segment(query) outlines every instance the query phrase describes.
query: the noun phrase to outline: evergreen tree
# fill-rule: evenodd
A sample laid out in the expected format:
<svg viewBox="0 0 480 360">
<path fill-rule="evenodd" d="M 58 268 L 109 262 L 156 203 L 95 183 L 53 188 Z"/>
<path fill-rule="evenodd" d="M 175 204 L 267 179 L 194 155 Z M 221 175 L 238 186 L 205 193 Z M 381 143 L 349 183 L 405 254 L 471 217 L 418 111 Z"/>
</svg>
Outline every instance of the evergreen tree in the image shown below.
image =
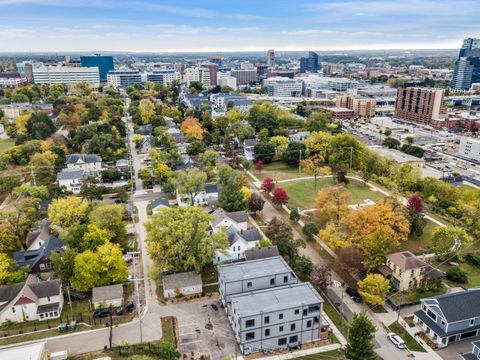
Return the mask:
<svg viewBox="0 0 480 360">
<path fill-rule="evenodd" d="M 219 198 L 219 207 L 220 207 L 229 212 L 245 210 L 247 207 L 247 203 L 242 192 L 240 190 L 240 186 L 236 183 L 230 180 L 222 189 Z"/>
<path fill-rule="evenodd" d="M 346 350 L 346 357 L 351 360 L 376 360 L 377 357 L 373 349 L 373 341 L 376 328 L 372 322 L 368 318 L 364 311 L 359 314 L 354 314 L 352 323 L 350 328 Z"/>
</svg>

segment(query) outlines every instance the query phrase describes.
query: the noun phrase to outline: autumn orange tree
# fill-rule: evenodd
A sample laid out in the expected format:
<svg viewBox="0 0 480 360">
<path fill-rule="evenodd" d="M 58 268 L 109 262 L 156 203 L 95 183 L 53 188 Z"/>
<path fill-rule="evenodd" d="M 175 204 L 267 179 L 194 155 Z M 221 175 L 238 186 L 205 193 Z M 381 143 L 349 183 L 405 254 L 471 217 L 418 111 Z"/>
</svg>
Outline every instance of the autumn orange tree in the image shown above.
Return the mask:
<svg viewBox="0 0 480 360">
<path fill-rule="evenodd" d="M 200 140 L 203 138 L 203 134 L 204 130 L 201 126 L 199 122 L 199 120 L 194 117 L 187 117 L 181 124 L 180 130 L 184 133 L 186 137 L 192 137 Z"/>
<path fill-rule="evenodd" d="M 317 194 L 316 201 L 316 209 L 317 207 L 316 215 L 323 224 L 333 220 L 337 225 L 340 221 L 340 218 L 348 214 L 348 203 L 350 198 L 350 194 L 344 186 L 339 185 L 337 186 L 330 186 L 323 189 Z"/>
</svg>

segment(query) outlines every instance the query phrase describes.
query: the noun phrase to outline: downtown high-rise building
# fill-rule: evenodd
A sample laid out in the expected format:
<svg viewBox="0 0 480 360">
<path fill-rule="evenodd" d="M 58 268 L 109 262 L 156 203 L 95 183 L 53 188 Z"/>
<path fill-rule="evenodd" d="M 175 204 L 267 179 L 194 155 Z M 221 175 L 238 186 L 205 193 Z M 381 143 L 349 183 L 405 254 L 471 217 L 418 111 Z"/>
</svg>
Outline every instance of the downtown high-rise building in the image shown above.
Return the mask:
<svg viewBox="0 0 480 360">
<path fill-rule="evenodd" d="M 275 56 L 274 51 L 273 49 L 269 49 L 267 53 L 267 65 L 270 69 L 271 68 L 275 67 Z"/>
<path fill-rule="evenodd" d="M 98 67 L 100 77 L 100 81 L 103 83 L 107 82 L 107 76 L 108 72 L 114 70 L 114 64 L 113 57 L 107 55 L 93 54 L 95 55 L 83 56 L 80 57 L 80 67 Z"/>
<path fill-rule="evenodd" d="M 438 120 L 444 112 L 444 89 L 439 89 L 411 86 L 406 83 L 405 87 L 398 88 L 395 109 L 395 117 L 401 119 L 412 122 L 426 124 L 430 124 L 434 120 Z"/>
<path fill-rule="evenodd" d="M 455 64 L 455 68 L 451 88 L 457 90 L 467 90 L 471 88 L 472 84 L 476 83 L 480 83 L 480 39 L 468 38 L 463 41 L 462 47 L 459 52 L 459 57 Z"/>
<path fill-rule="evenodd" d="M 300 58 L 300 73 L 310 72 L 313 73 L 317 73 L 319 70 L 319 57 L 317 53 L 311 51 L 308 53 L 308 57 L 304 57 Z"/>
</svg>

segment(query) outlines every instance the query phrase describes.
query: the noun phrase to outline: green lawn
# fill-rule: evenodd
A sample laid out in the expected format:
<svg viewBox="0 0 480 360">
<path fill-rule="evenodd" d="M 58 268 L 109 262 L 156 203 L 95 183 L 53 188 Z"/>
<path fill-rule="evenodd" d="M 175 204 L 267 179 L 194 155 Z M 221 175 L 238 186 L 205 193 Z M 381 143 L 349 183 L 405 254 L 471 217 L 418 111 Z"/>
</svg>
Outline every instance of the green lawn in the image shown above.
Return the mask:
<svg viewBox="0 0 480 360">
<path fill-rule="evenodd" d="M 323 310 L 338 329 L 344 336 L 346 338 L 348 337 L 348 333 L 349 325 L 340 313 L 336 310 L 334 306 L 331 305 L 329 301 L 325 301 L 323 305 Z"/>
<path fill-rule="evenodd" d="M 325 187 L 333 185 L 331 178 L 317 179 L 317 192 L 315 191 L 314 180 L 312 179 L 283 183 L 278 184 L 277 187 L 281 187 L 285 189 L 289 197 L 288 207 L 298 207 L 304 209 L 310 209 L 315 208 L 315 198 L 318 191 Z M 350 204 L 357 204 L 363 202 L 363 200 L 368 199 L 375 201 L 379 200 L 385 197 L 382 193 L 373 191 L 369 187 L 364 185 L 363 182 L 355 180 L 350 180 L 350 183 L 346 186 L 351 195 L 350 200 Z"/>
<path fill-rule="evenodd" d="M 250 171 L 250 172 L 256 176 L 259 180 L 263 180 L 265 177 L 269 177 L 275 180 L 282 180 L 295 178 L 308 176 L 310 176 L 304 173 L 299 173 L 298 167 L 291 167 L 284 163 L 279 161 L 273 162 L 265 165 L 263 170 L 260 172 L 255 169 L 254 165 Z"/>
<path fill-rule="evenodd" d="M 201 275 L 202 281 L 204 285 L 208 284 L 217 283 L 218 281 L 218 274 L 217 269 L 215 266 L 211 265 L 201 270 Z"/>
<path fill-rule="evenodd" d="M 174 344 L 176 344 L 175 337 L 175 332 L 174 328 L 173 317 L 163 317 L 162 319 L 161 317 L 162 335 L 162 339 L 166 341 L 168 341 Z"/>
<path fill-rule="evenodd" d="M 1 153 L 7 150 L 15 145 L 15 140 L 13 139 L 4 139 L 0 140 L 0 153 Z"/>
<path fill-rule="evenodd" d="M 426 298 L 433 297 L 445 294 L 447 289 L 443 286 L 442 288 L 429 290 L 424 290 L 420 288 L 413 290 L 402 295 L 402 297 L 400 293 L 395 293 L 390 299 L 393 303 L 398 304 L 402 301 L 402 304 L 406 304 L 418 302 L 422 299 Z"/>
<path fill-rule="evenodd" d="M 313 354 L 306 356 L 301 357 L 293 358 L 295 360 L 331 360 L 336 359 L 341 360 L 346 359 L 343 351 L 339 349 L 335 350 L 334 350 L 321 353 Z"/>
<path fill-rule="evenodd" d="M 446 279 L 444 280 L 448 285 L 453 286 L 460 286 L 466 288 L 471 288 L 480 286 L 480 268 L 472 265 L 468 263 L 460 263 L 459 266 L 461 270 L 467 272 L 468 276 L 468 284 L 459 284 Z M 454 267 L 447 264 L 443 264 L 439 266 L 441 270 L 446 272 L 448 270 Z"/>
<path fill-rule="evenodd" d="M 407 347 L 410 351 L 423 352 L 427 352 L 398 322 L 395 322 L 388 327 L 390 331 L 394 332 L 398 335 L 404 340 Z"/>
<path fill-rule="evenodd" d="M 399 251 L 408 250 L 417 255 L 430 252 L 432 234 L 434 229 L 439 226 L 429 220 L 427 220 L 424 230 L 423 234 L 419 237 L 410 236 L 408 240 L 400 244 Z"/>
</svg>

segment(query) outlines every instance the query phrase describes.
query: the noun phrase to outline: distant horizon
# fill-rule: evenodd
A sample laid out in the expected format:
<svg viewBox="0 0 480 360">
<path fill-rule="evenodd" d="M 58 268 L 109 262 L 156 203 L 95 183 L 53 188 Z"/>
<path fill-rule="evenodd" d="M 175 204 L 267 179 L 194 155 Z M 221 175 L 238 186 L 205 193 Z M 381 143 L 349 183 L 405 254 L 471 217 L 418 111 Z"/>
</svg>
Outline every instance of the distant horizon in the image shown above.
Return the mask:
<svg viewBox="0 0 480 360">
<path fill-rule="evenodd" d="M 302 51 L 306 49 L 322 49 L 316 51 L 356 51 L 402 49 L 418 50 L 423 49 L 459 49 L 464 38 L 480 36 L 480 0 L 332 0 L 265 0 L 260 3 L 254 0 L 232 1 L 211 0 L 203 3 L 192 0 L 100 0 L 0 0 L 0 52 L 92 52 L 94 48 L 112 52 L 122 51 L 136 53 L 220 52 L 266 51 L 269 47 L 281 51 Z"/>
</svg>

